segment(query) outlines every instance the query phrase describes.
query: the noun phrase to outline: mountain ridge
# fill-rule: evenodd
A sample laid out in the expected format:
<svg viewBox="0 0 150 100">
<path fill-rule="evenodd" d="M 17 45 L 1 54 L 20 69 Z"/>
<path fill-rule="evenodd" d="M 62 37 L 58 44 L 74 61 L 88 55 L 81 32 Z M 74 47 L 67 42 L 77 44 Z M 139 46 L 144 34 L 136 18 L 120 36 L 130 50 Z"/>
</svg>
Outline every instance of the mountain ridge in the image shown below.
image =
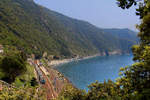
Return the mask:
<svg viewBox="0 0 150 100">
<path fill-rule="evenodd" d="M 86 56 L 88 55 L 92 55 L 97 53 L 112 52 L 118 50 L 122 52 L 120 53 L 129 53 L 130 51 L 130 47 L 135 44 L 136 44 L 134 41 L 122 39 L 122 38 L 114 36 L 114 35 L 106 32 L 105 33 L 103 29 L 96 27 L 97 26 L 91 24 L 86 21 L 83 21 L 71 18 L 59 13 L 50 10 L 37 4 L 32 0 L 1 0 L 0 3 L 0 31 L 0 43 L 6 45 L 14 45 L 21 49 L 30 54 L 33 53 L 40 56 L 45 52 L 48 52 L 49 55 L 58 55 L 64 57 L 72 57 L 76 55 Z M 124 47 L 121 46 L 124 45 Z"/>
</svg>

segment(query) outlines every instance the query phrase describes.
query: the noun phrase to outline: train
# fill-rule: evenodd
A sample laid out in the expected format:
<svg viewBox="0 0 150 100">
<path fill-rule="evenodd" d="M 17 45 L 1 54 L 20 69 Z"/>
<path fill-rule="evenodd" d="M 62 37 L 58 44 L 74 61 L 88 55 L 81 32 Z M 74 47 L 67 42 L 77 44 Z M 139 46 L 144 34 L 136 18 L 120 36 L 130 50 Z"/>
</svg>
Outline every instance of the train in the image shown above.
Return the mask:
<svg viewBox="0 0 150 100">
<path fill-rule="evenodd" d="M 39 65 L 35 65 L 35 67 L 38 77 L 39 81 L 41 84 L 45 84 L 46 82 L 46 80 L 45 80 L 43 75 L 42 72 L 38 66 Z"/>
<path fill-rule="evenodd" d="M 39 76 L 39 80 L 41 84 L 45 84 L 46 82 L 43 76 Z"/>
</svg>

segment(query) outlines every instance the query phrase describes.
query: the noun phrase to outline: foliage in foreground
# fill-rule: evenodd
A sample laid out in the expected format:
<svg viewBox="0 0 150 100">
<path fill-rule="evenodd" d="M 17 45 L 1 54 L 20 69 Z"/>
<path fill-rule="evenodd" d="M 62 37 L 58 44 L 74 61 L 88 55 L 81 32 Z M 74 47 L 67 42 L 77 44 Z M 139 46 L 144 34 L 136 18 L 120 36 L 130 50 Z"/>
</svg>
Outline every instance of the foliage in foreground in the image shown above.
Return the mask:
<svg viewBox="0 0 150 100">
<path fill-rule="evenodd" d="M 7 83 L 3 83 L 5 82 L 0 81 L 0 100 L 46 100 L 46 95 L 44 90 L 38 86 L 38 83 L 36 79 L 33 71 L 34 71 L 34 67 L 27 64 L 26 59 L 27 59 L 26 55 L 22 52 L 16 49 L 15 47 L 11 46 L 4 46 L 4 53 L 0 54 L 0 79 L 5 80 L 3 81 L 9 82 Z M 7 84 L 10 83 L 11 83 L 11 87 L 10 84 Z M 2 84 L 2 88 L 1 86 Z"/>
<path fill-rule="evenodd" d="M 16 47 L 10 46 L 6 46 L 5 44 L 4 49 L 4 53 L 0 54 L 0 79 L 12 84 L 18 87 L 23 86 L 36 86 L 37 84 L 35 77 L 34 71 L 34 67 L 27 63 L 26 59 L 27 59 L 26 53 L 25 55 L 24 52 L 16 49 Z"/>
<path fill-rule="evenodd" d="M 46 95 L 43 89 L 37 87 L 33 88 L 32 86 L 32 88 L 26 87 L 22 88 L 24 87 L 18 88 L 10 88 L 6 86 L 5 88 L 4 86 L 2 91 L 0 91 L 0 100 L 46 100 Z"/>
<path fill-rule="evenodd" d="M 72 85 L 71 84 L 67 84 L 65 88 L 64 88 L 60 94 L 60 97 L 59 95 L 58 100 L 85 100 L 85 98 L 86 92 L 82 90 L 78 90 L 77 88 L 72 87 Z"/>
<path fill-rule="evenodd" d="M 148 0 L 143 0 L 136 2 L 136 0 L 117 0 L 118 2 L 119 7 L 120 7 L 124 9 L 129 8 L 134 4 L 139 4 L 139 8 L 137 10 L 136 14 L 140 16 L 141 20 L 141 24 L 136 27 L 140 30 L 138 31 L 140 31 L 138 35 L 140 38 L 140 44 L 138 45 L 133 46 L 133 53 L 134 57 L 133 60 L 137 62 L 132 65 L 120 69 L 120 78 L 117 79 L 116 82 L 112 82 L 110 79 L 108 82 L 101 83 L 95 82 L 97 83 L 93 83 L 89 86 L 89 90 L 88 93 L 83 92 L 83 91 L 71 88 L 66 88 L 66 90 L 62 92 L 60 96 L 62 98 L 58 98 L 58 100 L 150 100 L 150 1 Z"/>
<path fill-rule="evenodd" d="M 10 49 L 8 53 L 7 49 L 2 56 L 2 58 L 0 60 L 0 68 L 1 70 L 4 74 L 3 80 L 7 81 L 9 83 L 13 82 L 17 76 L 24 74 L 27 70 L 26 65 L 26 57 L 24 53 L 16 50 L 12 51 Z"/>
<path fill-rule="evenodd" d="M 67 85 L 61 93 L 59 97 L 58 96 L 58 100 L 121 100 L 121 95 L 124 95 L 120 93 L 122 92 L 121 91 L 119 85 L 116 84 L 110 80 L 107 83 L 106 81 L 103 83 L 99 83 L 98 81 L 88 86 L 89 89 L 88 92 L 83 91 L 85 90 L 80 90 L 71 86 L 72 85 Z"/>
</svg>

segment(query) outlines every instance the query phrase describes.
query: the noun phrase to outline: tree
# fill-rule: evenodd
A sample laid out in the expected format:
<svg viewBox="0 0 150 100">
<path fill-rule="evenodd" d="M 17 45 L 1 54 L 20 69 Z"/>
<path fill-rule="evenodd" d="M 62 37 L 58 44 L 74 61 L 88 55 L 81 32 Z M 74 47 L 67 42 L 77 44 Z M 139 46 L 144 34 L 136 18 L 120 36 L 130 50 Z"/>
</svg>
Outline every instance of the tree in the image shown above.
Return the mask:
<svg viewBox="0 0 150 100">
<path fill-rule="evenodd" d="M 8 82 L 10 83 L 14 81 L 16 77 L 22 74 L 26 71 L 26 66 L 25 61 L 20 54 L 20 53 L 16 54 L 13 54 L 9 56 L 5 56 L 2 60 L 0 64 L 0 67 L 5 74 L 5 77 L 3 79 Z"/>
<path fill-rule="evenodd" d="M 131 99 L 132 98 L 139 100 L 146 100 L 150 99 L 150 78 L 150 1 L 148 0 L 139 0 L 138 2 L 134 0 L 117 0 L 118 2 L 119 7 L 123 8 L 124 9 L 129 8 L 134 4 L 138 4 L 139 6 L 139 8 L 135 10 L 137 11 L 136 13 L 139 17 L 140 15 L 141 23 L 140 25 L 137 25 L 137 27 L 139 30 L 140 31 L 138 35 L 140 39 L 140 44 L 135 46 L 133 46 L 134 61 L 136 61 L 136 63 L 129 67 L 122 69 L 122 77 L 119 81 L 124 90 L 124 92 L 126 95 L 126 97 Z"/>
<path fill-rule="evenodd" d="M 7 86 L 5 86 L 4 84 L 3 89 L 4 90 L 0 91 L 0 100 L 46 100 L 46 94 L 44 89 L 39 87 L 33 88 L 25 87 L 15 88 L 11 88 Z"/>
<path fill-rule="evenodd" d="M 71 87 L 73 86 L 69 84 L 68 83 L 64 89 L 63 89 L 58 98 L 58 100 L 86 100 L 86 95 L 85 91 L 77 89 L 78 88 Z"/>
<path fill-rule="evenodd" d="M 30 83 L 31 83 L 31 86 L 37 86 L 38 84 L 37 80 L 35 80 L 37 79 L 33 77 Z"/>
<path fill-rule="evenodd" d="M 104 81 L 104 83 L 99 83 L 97 80 L 96 82 L 91 84 L 91 85 L 88 86 L 89 90 L 87 95 L 87 99 L 85 100 L 120 100 L 121 98 L 120 94 L 119 96 L 120 91 L 120 87 L 112 81 L 110 80 L 107 81 L 109 82 Z"/>
<path fill-rule="evenodd" d="M 136 5 L 138 3 L 134 0 L 116 0 L 119 2 L 117 2 L 119 7 L 123 8 L 121 9 L 126 9 L 127 7 L 127 9 L 131 7 L 133 4 Z"/>
</svg>

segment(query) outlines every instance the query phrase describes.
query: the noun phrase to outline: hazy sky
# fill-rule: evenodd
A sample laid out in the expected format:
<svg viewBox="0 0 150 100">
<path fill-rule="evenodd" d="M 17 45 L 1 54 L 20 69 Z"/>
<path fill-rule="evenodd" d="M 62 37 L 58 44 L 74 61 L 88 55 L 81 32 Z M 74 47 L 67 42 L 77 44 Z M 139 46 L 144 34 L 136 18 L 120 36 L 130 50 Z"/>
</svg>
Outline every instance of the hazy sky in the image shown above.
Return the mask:
<svg viewBox="0 0 150 100">
<path fill-rule="evenodd" d="M 135 14 L 135 9 L 134 7 L 128 10 L 123 10 L 117 6 L 116 1 L 117 0 L 33 0 L 37 3 L 46 7 L 50 9 L 58 12 L 71 17 L 78 19 L 84 20 L 89 22 L 101 28 L 129 28 L 133 30 L 135 30 L 135 24 L 138 24 L 139 20 L 137 16 Z"/>
</svg>

